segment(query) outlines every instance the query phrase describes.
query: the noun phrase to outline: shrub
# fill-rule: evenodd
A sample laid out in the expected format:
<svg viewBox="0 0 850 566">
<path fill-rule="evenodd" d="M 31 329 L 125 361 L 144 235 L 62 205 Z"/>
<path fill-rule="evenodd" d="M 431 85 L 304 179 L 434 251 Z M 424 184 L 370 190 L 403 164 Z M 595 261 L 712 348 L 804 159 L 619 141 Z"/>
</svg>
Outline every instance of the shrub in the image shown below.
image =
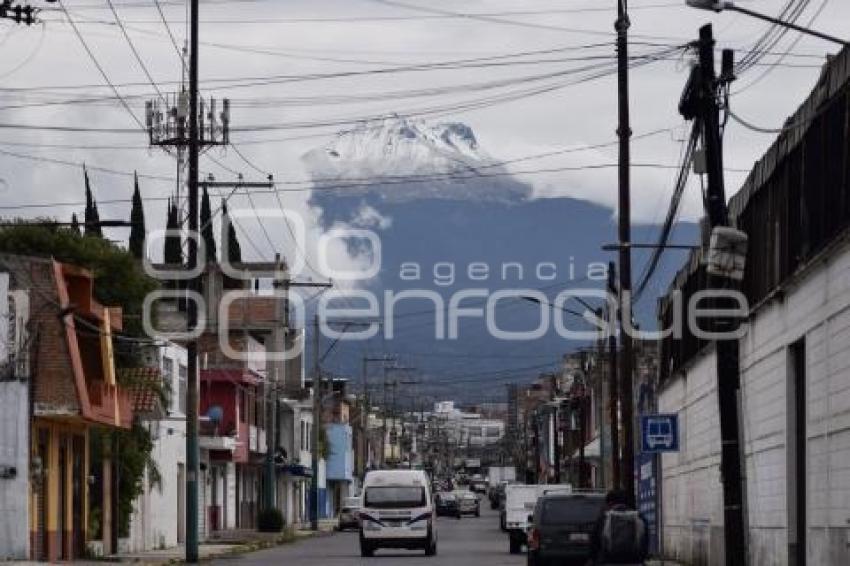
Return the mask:
<svg viewBox="0 0 850 566">
<path fill-rule="evenodd" d="M 258 529 L 261 532 L 278 533 L 282 531 L 284 524 L 284 520 L 281 511 L 275 508 L 261 510 L 258 516 Z"/>
</svg>

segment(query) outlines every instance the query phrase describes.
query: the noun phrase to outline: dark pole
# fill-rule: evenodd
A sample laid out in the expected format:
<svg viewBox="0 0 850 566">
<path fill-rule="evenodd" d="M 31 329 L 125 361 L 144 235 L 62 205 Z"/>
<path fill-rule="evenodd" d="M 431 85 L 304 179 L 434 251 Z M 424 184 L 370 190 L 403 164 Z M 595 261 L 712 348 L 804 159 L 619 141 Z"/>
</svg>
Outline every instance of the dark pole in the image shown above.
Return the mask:
<svg viewBox="0 0 850 566">
<path fill-rule="evenodd" d="M 387 435 L 387 388 L 388 387 L 387 380 L 387 367 L 383 366 L 383 384 L 382 407 L 382 430 L 381 445 L 380 464 L 381 468 L 385 467 L 386 460 L 385 456 Z"/>
<path fill-rule="evenodd" d="M 585 452 L 586 432 L 585 417 L 586 419 L 585 404 L 586 399 L 584 391 L 582 387 L 582 394 L 578 397 L 579 421 L 579 425 L 580 429 L 579 433 L 580 439 L 579 443 L 578 472 L 578 485 L 580 489 L 585 487 L 584 475 L 585 465 Z M 600 440 L 600 449 L 601 447 L 601 438 Z"/>
<path fill-rule="evenodd" d="M 619 394 L 617 366 L 618 362 L 617 347 L 617 340 L 614 323 L 615 313 L 609 311 L 609 330 L 608 344 L 609 366 L 609 408 L 611 456 L 612 484 L 612 489 L 619 489 L 621 485 L 620 478 L 620 465 L 619 436 L 620 432 L 618 411 Z M 608 281 L 609 292 L 615 297 L 617 292 L 615 279 L 616 275 L 616 268 L 614 262 L 609 262 Z"/>
<path fill-rule="evenodd" d="M 554 451 L 553 455 L 554 465 L 554 483 L 558 484 L 561 483 L 561 426 L 559 415 L 559 407 L 554 402 L 556 398 L 557 384 L 557 376 L 553 374 L 551 377 L 551 391 L 550 398 L 553 403 L 551 409 L 552 428 L 554 437 L 553 442 Z"/>
<path fill-rule="evenodd" d="M 627 12 L 627 0 L 618 0 L 618 18 L 615 25 L 617 33 L 619 123 L 618 127 L 619 147 L 619 246 L 620 306 L 620 326 L 623 330 L 629 321 L 624 322 L 624 317 L 630 316 L 631 306 L 630 193 L 630 139 L 631 135 L 629 107 L 628 56 L 628 29 L 630 24 Z M 635 500 L 634 467 L 633 384 L 632 366 L 633 360 L 633 347 L 631 334 L 621 330 L 621 341 L 622 345 L 620 374 L 622 385 L 621 396 L 622 423 L 624 442 L 622 460 L 622 486 L 627 493 L 632 506 Z"/>
<path fill-rule="evenodd" d="M 743 492 L 743 479 L 739 438 L 740 434 L 739 411 L 740 378 L 739 361 L 739 343 L 734 338 L 716 341 L 717 365 L 717 382 L 721 444 L 721 479 L 723 486 L 724 513 L 725 562 L 729 566 L 747 564 Z M 718 83 L 714 66 L 714 41 L 711 25 L 700 28 L 699 53 L 699 110 L 702 121 L 708 178 L 707 197 L 709 219 L 712 228 L 729 224 L 724 185 L 722 143 L 717 93 Z M 715 288 L 729 287 L 729 282 L 718 277 L 710 277 L 709 286 Z M 717 320 L 716 325 L 729 324 L 729 321 Z"/>
<path fill-rule="evenodd" d="M 319 468 L 319 446 L 322 402 L 321 404 L 322 388 L 319 347 L 320 343 L 319 329 L 319 319 L 317 314 L 314 319 L 314 342 L 313 346 L 314 352 L 313 385 L 313 427 L 311 436 L 312 448 L 311 452 L 312 474 L 310 492 L 310 500 L 311 510 L 310 514 L 311 530 L 318 531 L 319 513 L 319 480 L 318 476 Z"/>
<path fill-rule="evenodd" d="M 186 452 L 187 471 L 186 478 L 186 548 L 185 557 L 187 563 L 198 563 L 199 523 L 198 511 L 199 491 L 199 471 L 198 418 L 199 407 L 198 390 L 199 386 L 198 345 L 195 338 L 187 343 L 187 429 Z M 188 269 L 192 272 L 198 265 L 199 218 L 198 213 L 199 135 L 198 106 L 198 48 L 199 0 L 190 0 L 190 36 L 189 91 L 190 102 L 189 115 L 189 139 L 188 224 L 190 235 L 188 242 Z M 198 321 L 197 303 L 193 300 L 188 300 L 188 327 L 191 331 L 196 328 Z M 188 289 L 197 293 L 201 291 L 201 282 L 199 277 L 194 277 L 189 282 Z"/>
</svg>

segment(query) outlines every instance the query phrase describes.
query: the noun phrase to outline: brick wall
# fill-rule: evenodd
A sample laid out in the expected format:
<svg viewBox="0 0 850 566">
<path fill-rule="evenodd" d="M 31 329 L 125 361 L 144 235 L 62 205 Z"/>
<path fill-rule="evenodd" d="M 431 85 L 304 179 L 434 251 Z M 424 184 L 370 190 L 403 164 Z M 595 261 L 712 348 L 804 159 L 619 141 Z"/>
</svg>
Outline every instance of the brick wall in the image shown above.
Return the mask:
<svg viewBox="0 0 850 566">
<path fill-rule="evenodd" d="M 31 311 L 31 322 L 34 330 L 37 334 L 32 365 L 32 371 L 37 377 L 34 382 L 34 401 L 37 409 L 44 409 L 75 414 L 80 412 L 79 402 L 73 376 L 64 324 L 58 317 L 59 310 L 59 302 L 53 270 L 53 265 L 50 260 L 19 258 L 3 257 L 13 268 L 13 288 L 30 289 Z"/>
</svg>

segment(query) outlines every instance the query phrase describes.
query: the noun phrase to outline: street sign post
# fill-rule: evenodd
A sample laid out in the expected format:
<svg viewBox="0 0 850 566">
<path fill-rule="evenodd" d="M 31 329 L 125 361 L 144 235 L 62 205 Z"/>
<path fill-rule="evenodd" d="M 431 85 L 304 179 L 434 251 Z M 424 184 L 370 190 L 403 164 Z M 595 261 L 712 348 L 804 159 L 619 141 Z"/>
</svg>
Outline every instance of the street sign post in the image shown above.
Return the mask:
<svg viewBox="0 0 850 566">
<path fill-rule="evenodd" d="M 641 416 L 641 451 L 645 453 L 670 452 L 675 452 L 679 451 L 679 440 L 678 415 L 674 414 L 651 414 Z"/>
</svg>

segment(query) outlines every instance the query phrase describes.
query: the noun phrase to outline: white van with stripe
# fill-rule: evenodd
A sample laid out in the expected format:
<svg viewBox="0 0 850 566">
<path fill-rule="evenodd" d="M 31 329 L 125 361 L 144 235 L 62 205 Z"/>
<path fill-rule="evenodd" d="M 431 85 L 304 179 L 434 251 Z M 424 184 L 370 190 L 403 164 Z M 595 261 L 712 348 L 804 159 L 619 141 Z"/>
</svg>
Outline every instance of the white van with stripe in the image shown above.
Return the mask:
<svg viewBox="0 0 850 566">
<path fill-rule="evenodd" d="M 437 550 L 436 514 L 428 476 L 425 472 L 418 470 L 375 470 L 367 473 L 364 481 L 360 513 L 360 541 L 361 557 L 372 557 L 376 549 L 383 548 L 423 549 L 428 557 L 435 555 Z"/>
</svg>

